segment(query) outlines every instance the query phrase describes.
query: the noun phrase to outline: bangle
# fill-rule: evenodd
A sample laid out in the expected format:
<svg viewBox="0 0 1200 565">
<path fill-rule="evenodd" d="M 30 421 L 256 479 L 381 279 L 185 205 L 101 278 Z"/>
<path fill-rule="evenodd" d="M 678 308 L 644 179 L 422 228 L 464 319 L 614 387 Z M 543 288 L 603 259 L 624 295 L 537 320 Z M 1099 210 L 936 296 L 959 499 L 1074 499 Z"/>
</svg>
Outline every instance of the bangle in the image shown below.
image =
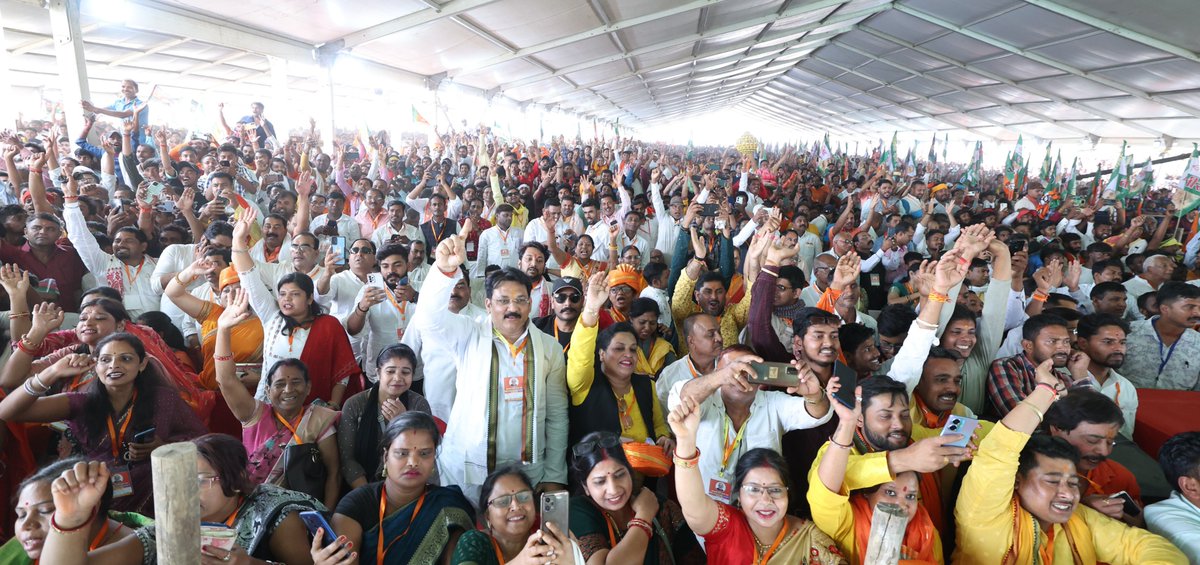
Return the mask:
<svg viewBox="0 0 1200 565">
<path fill-rule="evenodd" d="M 452 278 L 458 273 L 458 269 L 454 269 L 447 271 L 448 270 L 443 270 L 439 268 L 438 270 L 444 275 L 448 277 L 448 278 Z"/>
<path fill-rule="evenodd" d="M 682 457 L 677 454 L 673 457 L 674 464 L 682 468 L 695 468 L 698 464 L 700 456 L 700 449 L 697 447 L 694 455 L 690 457 Z"/>
<path fill-rule="evenodd" d="M 369 307 L 368 309 L 363 309 L 362 310 L 361 305 L 356 305 L 356 310 L 361 313 L 366 313 L 369 311 Z"/>
<path fill-rule="evenodd" d="M 77 202 L 78 200 L 78 196 L 64 196 L 63 198 L 65 202 Z"/>
<path fill-rule="evenodd" d="M 233 253 L 248 253 L 248 249 L 242 248 L 244 249 L 231 249 L 232 254 Z"/>
<path fill-rule="evenodd" d="M 1048 298 L 1048 294 L 1039 290 L 1034 292 L 1031 298 L 1034 301 L 1041 302 L 1045 302 Z"/>
<path fill-rule="evenodd" d="M 57 524 L 56 513 L 52 517 L 50 523 L 51 527 L 56 533 L 63 534 L 68 534 L 78 532 L 82 530 L 91 523 L 97 514 L 97 509 L 93 509 L 92 513 L 85 522 L 73 528 L 63 528 Z"/>
<path fill-rule="evenodd" d="M 1035 391 L 1038 388 L 1044 387 L 1050 391 L 1053 396 L 1054 400 L 1056 400 L 1059 398 L 1060 394 L 1059 390 L 1055 387 L 1047 383 L 1038 383 L 1035 387 Z"/>
<path fill-rule="evenodd" d="M 1023 400 L 1017 404 L 1024 405 L 1031 410 L 1038 416 L 1039 424 L 1043 421 L 1044 417 L 1044 413 L 1036 407 L 1031 403 L 1026 400 Z"/>
<path fill-rule="evenodd" d="M 34 374 L 31 378 L 36 381 L 36 383 L 44 389 L 43 392 L 46 392 L 50 390 L 50 386 L 44 383 L 40 377 L 40 372 Z"/>
<path fill-rule="evenodd" d="M 35 398 L 40 397 L 44 395 L 45 391 L 39 393 L 32 388 L 31 384 L 31 380 L 27 379 L 23 384 L 22 387 L 25 393 Z"/>
<path fill-rule="evenodd" d="M 21 351 L 31 356 L 37 356 L 37 350 L 40 346 L 40 344 L 36 347 L 29 344 L 27 338 L 24 337 L 17 342 L 17 348 Z"/>
<path fill-rule="evenodd" d="M 627 525 L 627 533 L 635 528 L 641 529 L 646 534 L 648 538 L 653 539 L 653 530 L 648 522 L 639 518 L 632 518 Z"/>
<path fill-rule="evenodd" d="M 818 395 L 818 401 L 812 401 L 805 397 L 804 398 L 804 403 L 812 405 L 819 405 L 824 403 L 827 398 L 824 393 L 824 389 L 822 389 L 822 393 Z"/>
<path fill-rule="evenodd" d="M 32 173 L 41 174 L 44 172 L 43 169 L 41 169 L 29 168 L 28 171 Z"/>
<path fill-rule="evenodd" d="M 768 274 L 777 278 L 779 277 L 779 276 L 778 272 L 773 271 L 766 267 L 762 267 L 764 268 L 761 268 L 761 272 Z"/>
<path fill-rule="evenodd" d="M 219 362 L 227 362 L 233 360 L 233 354 L 229 354 L 227 355 L 214 355 L 213 360 Z"/>
<path fill-rule="evenodd" d="M 23 313 L 10 313 L 9 317 L 12 318 L 31 318 L 31 313 L 29 312 L 25 312 Z"/>
<path fill-rule="evenodd" d="M 186 282 L 179 278 L 180 273 L 176 273 L 174 278 L 176 282 L 178 282 L 181 286 L 186 287 L 196 280 L 199 277 L 194 275 Z"/>
<path fill-rule="evenodd" d="M 849 450 L 853 449 L 853 443 L 849 444 L 841 444 L 836 441 L 833 438 L 831 434 L 828 439 L 829 443 L 833 445 L 842 449 Z"/>
<path fill-rule="evenodd" d="M 928 296 L 928 300 L 932 302 L 943 303 L 949 303 L 949 297 L 947 294 L 939 293 L 935 291 L 931 291 Z"/>
</svg>

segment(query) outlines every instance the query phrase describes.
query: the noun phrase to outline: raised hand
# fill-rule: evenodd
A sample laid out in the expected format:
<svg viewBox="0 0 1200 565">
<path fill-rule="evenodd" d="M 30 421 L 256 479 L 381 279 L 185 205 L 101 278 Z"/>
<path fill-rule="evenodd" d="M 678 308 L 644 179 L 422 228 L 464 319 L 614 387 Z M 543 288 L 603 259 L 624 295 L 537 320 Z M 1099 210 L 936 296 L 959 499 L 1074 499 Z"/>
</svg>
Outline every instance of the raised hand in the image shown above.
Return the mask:
<svg viewBox="0 0 1200 565">
<path fill-rule="evenodd" d="M 681 395 L 679 404 L 668 415 L 668 423 L 672 431 L 678 440 L 688 446 L 694 446 L 700 417 L 700 409 L 698 403 L 688 395 Z M 686 457 L 692 454 L 687 452 Z"/>
<path fill-rule="evenodd" d="M 584 311 L 598 313 L 608 299 L 609 291 L 609 287 L 606 273 L 598 272 L 593 274 L 589 277 L 586 292 L 584 307 Z"/>
<path fill-rule="evenodd" d="M 798 242 L 794 243 L 790 243 L 785 239 L 780 238 L 768 245 L 766 251 L 766 256 L 767 264 L 772 265 L 780 264 L 784 261 L 797 255 L 798 251 Z"/>
<path fill-rule="evenodd" d="M 249 247 L 251 230 L 257 215 L 256 209 L 252 206 L 244 210 L 233 226 L 233 241 L 235 249 L 239 243 L 245 247 Z"/>
<path fill-rule="evenodd" d="M 17 264 L 5 264 L 0 267 L 0 283 L 11 298 L 25 296 L 30 287 L 29 272 L 22 270 Z"/>
<path fill-rule="evenodd" d="M 987 248 L 991 240 L 995 237 L 990 228 L 983 224 L 976 224 L 964 228 L 955 245 L 955 249 L 960 250 L 964 259 L 970 260 Z"/>
<path fill-rule="evenodd" d="M 218 329 L 225 329 L 232 328 L 239 325 L 253 316 L 249 306 L 249 296 L 247 292 L 244 288 L 239 288 L 233 294 L 228 301 L 218 319 Z"/>
<path fill-rule="evenodd" d="M 841 291 L 857 280 L 860 274 L 861 266 L 861 259 L 855 252 L 848 252 L 839 259 L 835 269 L 833 279 L 830 286 L 835 290 Z"/>
<path fill-rule="evenodd" d="M 54 524 L 63 529 L 75 529 L 81 527 L 90 520 L 102 497 L 109 487 L 110 473 L 105 463 L 96 461 L 76 463 L 72 468 L 68 469 L 58 478 L 54 480 L 51 486 L 51 492 L 55 505 Z"/>
<path fill-rule="evenodd" d="M 33 307 L 30 334 L 36 334 L 36 339 L 29 338 L 34 341 L 39 341 L 49 333 L 59 328 L 64 319 L 64 311 L 54 303 L 45 302 L 37 304 Z"/>
<path fill-rule="evenodd" d="M 1081 351 L 1072 351 L 1069 358 L 1068 365 L 1068 369 L 1071 374 L 1074 381 L 1079 381 L 1087 378 L 1089 374 L 1089 365 L 1091 360 L 1087 354 Z"/>
<path fill-rule="evenodd" d="M 796 386 L 787 388 L 786 392 L 791 395 L 806 397 L 812 400 L 815 396 L 818 402 L 823 391 L 820 380 L 806 360 L 793 359 L 790 364 L 797 370 L 799 377 L 799 381 Z"/>
<path fill-rule="evenodd" d="M 61 358 L 40 374 L 49 384 L 65 378 L 69 378 L 84 374 L 95 366 L 95 361 L 90 355 L 84 354 L 70 354 Z"/>
<path fill-rule="evenodd" d="M 311 171 L 303 171 L 299 176 L 296 185 L 296 189 L 298 196 L 306 199 L 311 196 L 315 183 L 313 176 Z"/>
<path fill-rule="evenodd" d="M 836 398 L 835 393 L 840 390 L 841 386 L 839 377 L 832 377 L 826 387 L 826 395 L 839 419 L 842 422 L 857 422 L 862 413 L 862 387 L 858 386 L 855 390 L 855 403 L 853 407 L 849 407 L 843 404 Z"/>
<path fill-rule="evenodd" d="M 467 258 L 465 247 L 465 238 L 461 235 L 452 235 L 441 242 L 437 247 L 435 251 L 435 266 L 440 270 L 444 272 L 450 272 L 458 269 L 458 267 L 466 262 Z"/>
<path fill-rule="evenodd" d="M 933 281 L 933 291 L 944 295 L 954 286 L 964 279 L 969 268 L 971 262 L 962 257 L 962 251 L 956 248 L 945 253 L 936 266 Z"/>
</svg>

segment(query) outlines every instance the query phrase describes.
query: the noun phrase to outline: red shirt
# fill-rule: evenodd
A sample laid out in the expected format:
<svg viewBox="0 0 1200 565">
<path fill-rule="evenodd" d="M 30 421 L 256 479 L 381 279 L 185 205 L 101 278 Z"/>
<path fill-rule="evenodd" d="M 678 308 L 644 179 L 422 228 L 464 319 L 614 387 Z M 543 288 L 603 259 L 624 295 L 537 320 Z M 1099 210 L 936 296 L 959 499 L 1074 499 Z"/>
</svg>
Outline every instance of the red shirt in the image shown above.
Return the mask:
<svg viewBox="0 0 1200 565">
<path fill-rule="evenodd" d="M 33 252 L 28 242 L 19 247 L 14 246 L 0 239 L 0 261 L 16 264 L 42 280 L 50 278 L 55 280 L 60 294 L 55 303 L 67 312 L 79 312 L 82 285 L 82 278 L 88 271 L 73 247 L 65 238 L 56 243 L 56 249 L 49 264 L 42 262 Z"/>
</svg>

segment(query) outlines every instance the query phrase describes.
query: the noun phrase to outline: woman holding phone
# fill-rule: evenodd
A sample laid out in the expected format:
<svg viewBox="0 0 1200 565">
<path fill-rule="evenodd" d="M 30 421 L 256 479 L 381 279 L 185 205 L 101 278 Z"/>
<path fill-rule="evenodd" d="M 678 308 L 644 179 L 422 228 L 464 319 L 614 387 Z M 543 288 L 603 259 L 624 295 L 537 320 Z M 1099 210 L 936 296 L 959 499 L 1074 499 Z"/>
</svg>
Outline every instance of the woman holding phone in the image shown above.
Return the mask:
<svg viewBox="0 0 1200 565">
<path fill-rule="evenodd" d="M 563 524 L 543 523 L 544 516 L 540 516 L 537 496 L 528 478 L 517 466 L 509 465 L 493 471 L 483 483 L 478 504 L 484 529 L 466 532 L 458 541 L 450 563 L 454 565 L 499 565 L 522 563 L 553 563 L 557 565 L 584 565 L 584 560 L 579 548 L 570 538 Z"/>
</svg>

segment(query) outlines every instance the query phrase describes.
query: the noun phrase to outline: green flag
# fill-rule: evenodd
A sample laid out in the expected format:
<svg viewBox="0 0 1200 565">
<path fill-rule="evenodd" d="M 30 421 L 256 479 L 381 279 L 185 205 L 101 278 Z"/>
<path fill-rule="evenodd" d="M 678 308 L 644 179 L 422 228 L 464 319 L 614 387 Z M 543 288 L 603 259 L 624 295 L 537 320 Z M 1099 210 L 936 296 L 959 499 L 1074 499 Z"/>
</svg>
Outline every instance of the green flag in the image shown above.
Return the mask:
<svg viewBox="0 0 1200 565">
<path fill-rule="evenodd" d="M 1082 203 L 1083 201 L 1077 191 L 1078 157 L 1074 157 L 1066 181 L 1065 193 L 1068 197 L 1075 198 L 1077 203 Z"/>
<path fill-rule="evenodd" d="M 1126 155 L 1126 149 L 1127 143 L 1123 142 L 1121 154 L 1113 168 L 1108 181 L 1104 189 L 1105 193 L 1111 191 L 1116 195 L 1115 197 L 1123 200 L 1132 195 L 1129 191 L 1129 176 L 1128 172 L 1129 166 L 1128 162 L 1130 157 Z"/>
<path fill-rule="evenodd" d="M 1048 186 L 1051 182 L 1049 178 L 1051 174 L 1053 164 L 1052 163 L 1051 153 L 1052 145 L 1052 141 L 1048 142 L 1043 162 L 1039 171 L 1039 178 Z"/>
<path fill-rule="evenodd" d="M 931 165 L 935 164 L 937 163 L 936 144 L 937 137 L 935 132 L 932 140 L 927 159 Z"/>
<path fill-rule="evenodd" d="M 1200 150 L 1197 149 L 1197 145 L 1193 143 L 1193 151 L 1180 178 L 1178 188 L 1173 197 L 1173 201 L 1180 217 L 1200 207 Z"/>
</svg>

